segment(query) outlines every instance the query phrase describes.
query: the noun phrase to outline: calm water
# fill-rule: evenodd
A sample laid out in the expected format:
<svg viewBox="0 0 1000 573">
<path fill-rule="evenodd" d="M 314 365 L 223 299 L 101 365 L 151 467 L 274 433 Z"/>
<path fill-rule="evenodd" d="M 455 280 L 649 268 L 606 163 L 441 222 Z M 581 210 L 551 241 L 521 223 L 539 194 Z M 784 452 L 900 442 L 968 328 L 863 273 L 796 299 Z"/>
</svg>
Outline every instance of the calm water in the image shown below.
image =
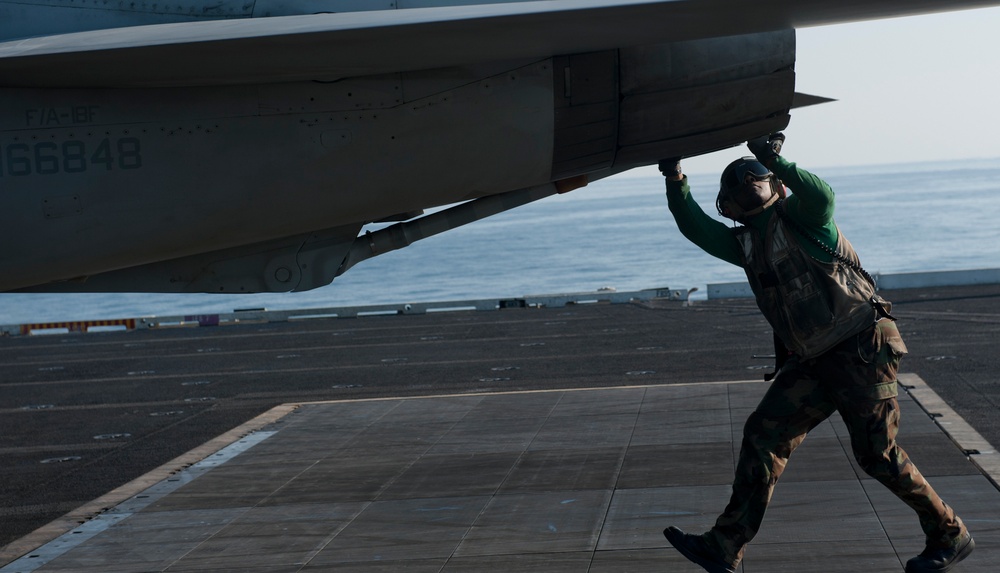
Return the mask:
<svg viewBox="0 0 1000 573">
<path fill-rule="evenodd" d="M 563 196 L 557 196 L 421 241 L 407 248 L 359 264 L 329 286 L 304 293 L 248 295 L 81 294 L 67 295 L 0 294 L 0 324 L 223 312 L 246 307 L 281 309 L 487 298 L 588 291 L 610 286 L 622 291 L 659 287 L 682 288 L 698 287 L 703 293 L 708 283 L 744 280 L 742 270 L 704 254 L 679 234 L 666 207 L 662 178 L 626 176 L 595 183 Z M 832 184 L 837 194 L 836 221 L 859 253 L 866 270 L 885 273 L 1000 267 L 1000 158 L 932 166 L 926 164 L 822 169 L 814 170 Z M 713 212 L 717 181 L 716 175 L 693 175 L 690 180 L 696 197 L 705 210 Z"/>
</svg>

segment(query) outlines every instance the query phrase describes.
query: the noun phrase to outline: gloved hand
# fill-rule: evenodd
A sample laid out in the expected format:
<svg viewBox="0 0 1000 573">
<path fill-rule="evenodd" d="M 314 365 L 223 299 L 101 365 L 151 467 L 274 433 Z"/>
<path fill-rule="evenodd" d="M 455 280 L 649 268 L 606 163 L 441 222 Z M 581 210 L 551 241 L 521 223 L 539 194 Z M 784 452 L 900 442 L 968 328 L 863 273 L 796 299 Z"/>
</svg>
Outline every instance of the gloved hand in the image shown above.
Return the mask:
<svg viewBox="0 0 1000 573">
<path fill-rule="evenodd" d="M 762 136 L 752 139 L 747 142 L 747 146 L 760 163 L 768 166 L 771 160 L 779 155 L 785 139 L 783 133 L 777 132 L 766 136 Z"/>
<path fill-rule="evenodd" d="M 676 179 L 682 177 L 682 171 L 680 163 L 682 157 L 671 157 L 673 158 L 661 159 L 658 163 L 659 170 L 664 177 Z"/>
</svg>

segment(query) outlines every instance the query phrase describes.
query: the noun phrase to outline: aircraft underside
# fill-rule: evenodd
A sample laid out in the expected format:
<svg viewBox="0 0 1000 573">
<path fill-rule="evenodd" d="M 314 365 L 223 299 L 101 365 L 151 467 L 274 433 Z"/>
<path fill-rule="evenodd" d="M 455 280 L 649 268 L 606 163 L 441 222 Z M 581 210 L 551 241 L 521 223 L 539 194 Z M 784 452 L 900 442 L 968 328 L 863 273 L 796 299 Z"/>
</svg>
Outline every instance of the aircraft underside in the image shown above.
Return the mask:
<svg viewBox="0 0 1000 573">
<path fill-rule="evenodd" d="M 753 11 L 737 0 L 562 0 L 549 2 L 469 0 L 397 0 L 377 5 L 367 0 L 268 0 L 97 5 L 64 0 L 0 0 L 0 222 L 5 238 L 0 264 L 0 291 L 286 292 L 320 287 L 362 260 L 500 211 L 668 157 L 702 155 L 786 127 L 790 110 L 806 100 L 795 92 L 795 27 L 994 5 L 996 0 L 777 1 Z M 420 218 L 424 210 L 454 203 L 460 206 Z M 367 224 L 396 221 L 398 225 L 373 231 Z"/>
<path fill-rule="evenodd" d="M 49 291 L 251 292 L 305 290 L 328 284 L 341 270 L 347 254 L 366 223 L 407 218 L 428 208 L 539 187 L 555 192 L 554 182 L 581 176 L 594 180 L 672 155 L 705 153 L 786 126 L 794 90 L 794 31 L 558 56 L 530 62 L 496 62 L 473 66 L 338 80 L 196 88 L 0 90 L 0 154 L 5 192 L 0 200 L 0 217 L 14 239 L 0 275 L 0 289 Z"/>
</svg>

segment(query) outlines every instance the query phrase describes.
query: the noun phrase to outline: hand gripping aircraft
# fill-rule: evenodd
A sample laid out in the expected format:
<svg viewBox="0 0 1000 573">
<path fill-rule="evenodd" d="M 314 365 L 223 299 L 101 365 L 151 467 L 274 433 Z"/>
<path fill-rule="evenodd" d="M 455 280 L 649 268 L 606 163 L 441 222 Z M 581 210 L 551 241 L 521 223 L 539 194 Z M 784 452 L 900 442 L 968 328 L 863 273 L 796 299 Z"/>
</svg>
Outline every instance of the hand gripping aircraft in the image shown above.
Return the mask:
<svg viewBox="0 0 1000 573">
<path fill-rule="evenodd" d="M 555 0 L 549 1 L 387 0 L 0 0 L 0 291 L 288 292 L 324 286 L 357 262 L 490 214 L 668 157 L 712 152 L 785 127 L 792 107 L 817 101 L 794 91 L 795 27 L 994 5 L 997 1 L 941 0 Z M 373 233 L 362 229 L 374 222 L 397 222 Z M 458 206 L 422 216 L 425 209 L 454 204 Z"/>
</svg>

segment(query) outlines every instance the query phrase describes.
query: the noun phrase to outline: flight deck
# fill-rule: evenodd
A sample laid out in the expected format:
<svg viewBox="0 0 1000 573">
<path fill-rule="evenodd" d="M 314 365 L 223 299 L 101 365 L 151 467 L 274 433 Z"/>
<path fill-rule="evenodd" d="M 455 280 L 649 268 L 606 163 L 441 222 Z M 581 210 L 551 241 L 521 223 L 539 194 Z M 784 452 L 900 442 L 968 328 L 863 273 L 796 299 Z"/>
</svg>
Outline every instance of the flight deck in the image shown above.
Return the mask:
<svg viewBox="0 0 1000 573">
<path fill-rule="evenodd" d="M 762 375 L 770 369 L 770 332 L 750 299 L 679 301 L 655 299 L 624 304 L 587 304 L 268 323 L 6 338 L 0 341 L 3 370 L 4 467 L 2 571 L 536 571 L 698 571 L 667 544 L 660 531 L 669 524 L 695 532 L 709 527 L 726 503 L 743 422 L 766 388 Z M 900 444 L 973 531 L 978 549 L 958 570 L 991 572 L 1000 552 L 1000 491 L 997 487 L 998 397 L 995 346 L 1000 323 L 1000 286 L 982 285 L 887 291 L 910 352 L 902 364 Z M 791 458 L 761 532 L 748 551 L 742 572 L 897 570 L 922 547 L 915 515 L 855 466 L 842 422 L 835 416 L 817 428 Z"/>
</svg>

